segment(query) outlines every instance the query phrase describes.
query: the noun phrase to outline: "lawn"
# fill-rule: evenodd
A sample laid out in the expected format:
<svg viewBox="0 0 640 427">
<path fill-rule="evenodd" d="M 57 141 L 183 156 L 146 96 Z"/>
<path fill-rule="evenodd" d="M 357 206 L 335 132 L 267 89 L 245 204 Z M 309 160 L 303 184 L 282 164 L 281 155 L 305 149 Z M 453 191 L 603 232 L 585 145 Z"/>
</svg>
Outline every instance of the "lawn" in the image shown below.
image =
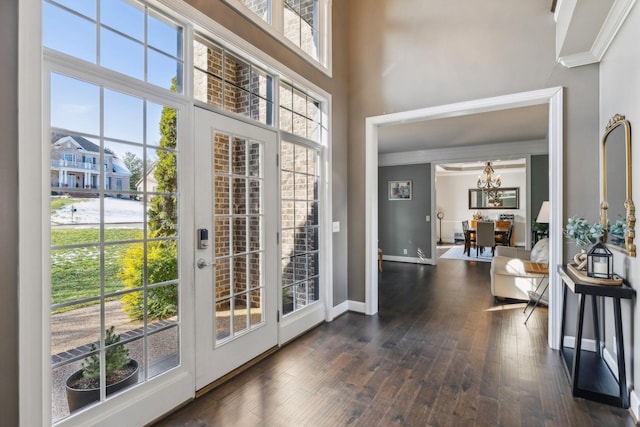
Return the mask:
<svg viewBox="0 0 640 427">
<path fill-rule="evenodd" d="M 59 247 L 68 245 L 83 244 L 84 246 L 77 248 L 67 248 L 55 249 L 51 251 L 51 292 L 52 304 L 57 304 L 85 298 L 100 296 L 100 261 L 99 230 L 94 228 L 66 228 L 51 230 L 51 241 L 53 246 Z M 104 289 L 105 295 L 123 288 L 117 274 L 120 268 L 120 260 L 124 251 L 131 245 L 141 245 L 142 243 L 125 243 L 104 246 Z M 141 229 L 105 229 L 105 242 L 121 241 L 125 242 L 142 238 Z"/>
</svg>

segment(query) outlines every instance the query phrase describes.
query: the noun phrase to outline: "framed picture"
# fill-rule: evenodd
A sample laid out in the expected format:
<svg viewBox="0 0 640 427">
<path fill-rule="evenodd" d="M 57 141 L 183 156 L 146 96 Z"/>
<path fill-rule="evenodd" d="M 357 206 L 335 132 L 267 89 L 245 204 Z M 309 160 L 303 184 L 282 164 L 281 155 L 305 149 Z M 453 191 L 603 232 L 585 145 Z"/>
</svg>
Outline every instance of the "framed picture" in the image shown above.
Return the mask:
<svg viewBox="0 0 640 427">
<path fill-rule="evenodd" d="M 388 194 L 388 200 L 412 200 L 412 180 L 404 180 L 402 181 L 389 181 Z"/>
</svg>

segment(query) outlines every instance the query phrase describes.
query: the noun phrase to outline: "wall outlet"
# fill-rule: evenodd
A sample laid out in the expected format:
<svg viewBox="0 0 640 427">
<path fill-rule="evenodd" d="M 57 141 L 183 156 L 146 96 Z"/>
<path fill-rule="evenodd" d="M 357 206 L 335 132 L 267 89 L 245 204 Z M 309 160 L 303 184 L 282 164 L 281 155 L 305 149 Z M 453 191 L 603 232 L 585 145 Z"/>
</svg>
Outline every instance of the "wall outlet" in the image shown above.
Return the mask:
<svg viewBox="0 0 640 427">
<path fill-rule="evenodd" d="M 407 253 L 407 249 L 402 250 L 404 251 L 404 255 L 407 255 L 408 251 Z"/>
</svg>

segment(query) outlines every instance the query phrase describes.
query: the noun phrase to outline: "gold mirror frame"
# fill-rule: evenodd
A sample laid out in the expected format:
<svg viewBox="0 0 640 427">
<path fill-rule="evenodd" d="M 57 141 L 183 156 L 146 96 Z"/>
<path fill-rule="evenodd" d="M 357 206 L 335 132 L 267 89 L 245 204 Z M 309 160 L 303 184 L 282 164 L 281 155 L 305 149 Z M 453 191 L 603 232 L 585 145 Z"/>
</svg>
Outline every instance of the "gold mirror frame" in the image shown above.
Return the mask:
<svg viewBox="0 0 640 427">
<path fill-rule="evenodd" d="M 629 121 L 623 115 L 617 114 L 610 119 L 607 125 L 602 139 L 601 164 L 601 223 L 605 231 L 602 240 L 607 243 L 607 246 L 633 257 L 636 257 L 636 245 L 634 244 L 635 232 L 635 207 L 632 200 L 631 161 L 631 129 Z M 624 128 L 625 172 L 626 191 L 625 196 L 624 207 L 626 223 L 626 227 L 624 233 L 624 247 L 618 246 L 608 242 L 607 230 L 609 225 L 608 211 L 609 207 L 607 195 L 607 138 L 611 135 L 612 131 L 621 126 Z M 609 165 L 609 167 L 619 169 L 620 165 Z"/>
</svg>

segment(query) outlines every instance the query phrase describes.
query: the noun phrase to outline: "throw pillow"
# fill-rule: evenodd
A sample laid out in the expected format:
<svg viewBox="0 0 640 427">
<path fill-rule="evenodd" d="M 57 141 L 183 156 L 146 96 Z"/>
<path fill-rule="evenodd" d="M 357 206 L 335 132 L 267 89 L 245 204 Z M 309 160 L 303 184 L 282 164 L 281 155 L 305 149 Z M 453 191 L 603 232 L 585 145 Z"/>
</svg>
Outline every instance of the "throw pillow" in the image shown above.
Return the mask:
<svg viewBox="0 0 640 427">
<path fill-rule="evenodd" d="M 532 248 L 530 256 L 530 261 L 548 264 L 549 250 L 549 238 L 544 238 L 537 242 L 535 246 Z"/>
</svg>

